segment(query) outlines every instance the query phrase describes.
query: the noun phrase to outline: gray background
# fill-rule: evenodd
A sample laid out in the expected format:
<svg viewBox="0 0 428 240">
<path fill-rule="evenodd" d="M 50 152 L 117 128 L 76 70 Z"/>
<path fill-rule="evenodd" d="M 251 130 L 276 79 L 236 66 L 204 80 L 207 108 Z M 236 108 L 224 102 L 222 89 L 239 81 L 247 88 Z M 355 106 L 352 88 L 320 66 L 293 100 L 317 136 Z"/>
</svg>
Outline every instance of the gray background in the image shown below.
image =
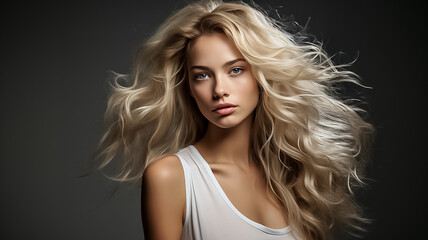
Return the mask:
<svg viewBox="0 0 428 240">
<path fill-rule="evenodd" d="M 102 131 L 102 122 L 108 94 L 107 80 L 110 70 L 122 73 L 129 72 L 133 55 L 139 43 L 152 34 L 156 28 L 172 11 L 186 5 L 184 0 L 171 1 L 159 0 L 148 3 L 141 1 L 91 1 L 79 3 L 68 1 L 1 2 L 1 27 L 1 151 L 0 172 L 1 209 L 0 239 L 143 239 L 139 205 L 140 193 L 138 186 L 121 185 L 115 195 L 109 196 L 116 185 L 98 172 L 83 178 L 78 177 L 87 167 Z M 410 1 L 399 4 L 393 1 L 293 1 L 265 0 L 256 2 L 266 9 L 277 8 L 281 15 L 292 16 L 303 26 L 310 18 L 308 31 L 324 42 L 327 51 L 331 54 L 342 51 L 346 53 L 341 60 L 346 62 L 360 56 L 351 69 L 361 75 L 364 83 L 374 88 L 364 93 L 368 102 L 367 109 L 377 130 L 373 159 L 368 169 L 368 176 L 372 179 L 367 190 L 358 192 L 358 199 L 365 206 L 368 216 L 375 219 L 364 239 L 412 239 L 421 234 L 427 212 L 425 190 L 427 166 L 426 157 L 422 153 L 425 146 L 426 126 L 422 116 L 427 104 L 423 101 L 426 61 L 425 27 L 421 24 L 426 17 L 422 17 L 422 7 Z M 114 167 L 105 170 L 112 173 Z"/>
</svg>

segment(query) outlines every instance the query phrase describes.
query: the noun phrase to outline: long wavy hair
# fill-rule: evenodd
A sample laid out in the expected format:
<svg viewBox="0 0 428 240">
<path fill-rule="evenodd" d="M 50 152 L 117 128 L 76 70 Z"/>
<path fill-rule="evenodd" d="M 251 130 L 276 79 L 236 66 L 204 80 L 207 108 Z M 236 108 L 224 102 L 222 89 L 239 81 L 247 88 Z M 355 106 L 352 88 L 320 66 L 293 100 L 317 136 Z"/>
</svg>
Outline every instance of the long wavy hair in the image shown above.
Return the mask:
<svg viewBox="0 0 428 240">
<path fill-rule="evenodd" d="M 360 209 L 353 198 L 352 188 L 362 182 L 359 175 L 365 159 L 373 126 L 361 118 L 363 110 L 339 97 L 337 83 L 348 82 L 359 84 L 358 76 L 346 69 L 347 65 L 335 65 L 319 43 L 304 40 L 301 34 L 292 34 L 286 31 L 287 24 L 269 17 L 264 11 L 241 2 L 225 3 L 218 1 L 200 1 L 189 5 L 171 15 L 155 34 L 138 49 L 131 74 L 127 75 L 117 74 L 113 82 L 105 117 L 107 128 L 99 146 L 100 168 L 104 167 L 117 157 L 121 163 L 121 169 L 115 179 L 121 181 L 140 181 L 146 166 L 164 156 L 176 153 L 180 149 L 196 142 L 203 136 L 208 122 L 199 111 L 189 92 L 186 58 L 189 44 L 204 33 L 221 32 L 231 39 L 249 64 L 261 90 L 260 100 L 255 112 L 251 141 L 251 153 L 257 164 L 263 169 L 266 182 L 281 202 L 289 223 L 297 233 L 306 239 L 329 239 L 332 229 L 337 225 L 358 229 L 362 220 Z"/>
</svg>

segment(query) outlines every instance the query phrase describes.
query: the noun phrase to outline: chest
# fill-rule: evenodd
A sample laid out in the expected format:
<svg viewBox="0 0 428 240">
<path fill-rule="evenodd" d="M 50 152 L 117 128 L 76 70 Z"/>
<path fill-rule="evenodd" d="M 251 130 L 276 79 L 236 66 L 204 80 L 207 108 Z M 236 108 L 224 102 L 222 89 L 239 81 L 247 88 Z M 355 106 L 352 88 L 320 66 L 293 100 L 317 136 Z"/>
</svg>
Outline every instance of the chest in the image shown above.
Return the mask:
<svg viewBox="0 0 428 240">
<path fill-rule="evenodd" d="M 248 218 L 258 223 L 268 227 L 278 229 L 288 226 L 281 203 L 277 198 L 273 192 L 267 185 L 262 173 L 259 169 L 253 168 L 245 171 L 235 166 L 228 166 L 220 164 L 210 164 L 210 167 L 216 179 L 226 195 L 231 202 L 238 211 Z"/>
</svg>

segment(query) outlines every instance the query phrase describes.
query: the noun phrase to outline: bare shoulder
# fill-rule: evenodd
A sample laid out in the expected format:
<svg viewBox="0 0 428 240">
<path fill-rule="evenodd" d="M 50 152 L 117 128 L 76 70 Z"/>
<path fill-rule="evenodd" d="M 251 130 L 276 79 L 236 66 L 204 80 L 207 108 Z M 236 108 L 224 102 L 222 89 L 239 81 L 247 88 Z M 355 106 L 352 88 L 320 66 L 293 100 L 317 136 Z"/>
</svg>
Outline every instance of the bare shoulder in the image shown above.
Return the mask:
<svg viewBox="0 0 428 240">
<path fill-rule="evenodd" d="M 185 209 L 185 185 L 184 172 L 180 160 L 177 156 L 173 155 L 160 158 L 147 166 L 144 172 L 142 182 L 141 204 L 142 216 L 145 239 L 178 239 L 181 233 Z"/>
<path fill-rule="evenodd" d="M 181 163 L 177 155 L 171 155 L 170 156 L 166 156 L 159 159 L 153 162 L 147 166 L 144 172 L 144 175 L 147 180 L 155 180 L 165 182 L 172 182 L 175 180 L 179 180 L 182 176 L 184 180 L 184 174 Z"/>
<path fill-rule="evenodd" d="M 144 172 L 142 182 L 143 188 L 148 189 L 153 193 L 165 192 L 163 194 L 174 195 L 176 197 L 185 196 L 183 191 L 185 188 L 184 172 L 179 158 L 174 155 L 163 157 L 148 165 Z"/>
</svg>

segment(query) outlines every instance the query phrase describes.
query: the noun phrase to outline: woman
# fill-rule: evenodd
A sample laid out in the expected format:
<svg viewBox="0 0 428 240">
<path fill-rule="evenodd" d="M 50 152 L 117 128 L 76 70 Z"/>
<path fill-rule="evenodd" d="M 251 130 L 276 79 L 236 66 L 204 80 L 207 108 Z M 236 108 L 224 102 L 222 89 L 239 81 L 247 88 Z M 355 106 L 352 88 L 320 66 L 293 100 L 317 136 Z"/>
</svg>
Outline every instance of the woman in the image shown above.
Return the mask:
<svg viewBox="0 0 428 240">
<path fill-rule="evenodd" d="M 172 15 L 137 52 L 132 75 L 128 84 L 115 82 L 106 113 L 109 128 L 102 140 L 104 167 L 118 154 L 122 154 L 123 164 L 118 180 L 142 180 L 142 210 L 145 239 L 269 239 L 330 239 L 335 229 L 359 229 L 359 222 L 364 221 L 353 198 L 351 188 L 355 183 L 361 183 L 357 169 L 363 158 L 372 127 L 358 115 L 361 110 L 337 98 L 335 82 L 358 82 L 354 74 L 334 65 L 318 45 L 301 41 L 301 37 L 286 32 L 282 24 L 271 19 L 262 12 L 243 3 L 224 3 L 220 1 L 204 1 L 191 4 Z M 121 74 L 115 80 L 128 79 Z"/>
</svg>

